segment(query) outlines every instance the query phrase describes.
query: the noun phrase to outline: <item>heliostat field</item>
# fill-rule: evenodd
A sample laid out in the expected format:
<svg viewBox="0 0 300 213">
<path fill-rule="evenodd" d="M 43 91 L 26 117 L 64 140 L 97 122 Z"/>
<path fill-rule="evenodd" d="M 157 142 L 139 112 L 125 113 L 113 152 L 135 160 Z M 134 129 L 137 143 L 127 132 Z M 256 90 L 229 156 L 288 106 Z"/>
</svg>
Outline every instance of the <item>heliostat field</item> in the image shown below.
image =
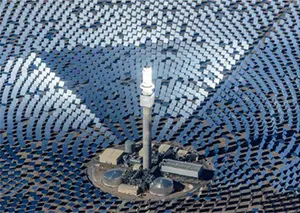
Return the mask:
<svg viewBox="0 0 300 213">
<path fill-rule="evenodd" d="M 1 0 L 0 8 L 0 212 L 254 212 L 298 212 L 300 208 L 300 56 L 300 0 L 150 0 Z M 91 183 L 86 174 L 86 164 L 98 153 L 105 148 L 124 143 L 128 139 L 137 142 L 141 140 L 142 134 L 141 110 L 139 104 L 140 86 L 142 79 L 141 69 L 145 66 L 152 66 L 155 86 L 155 100 L 152 119 L 152 137 L 157 143 L 168 142 L 191 146 L 212 163 L 215 169 L 213 178 L 204 190 L 189 193 L 187 197 L 170 200 L 148 201 L 127 201 L 100 190 Z"/>
</svg>

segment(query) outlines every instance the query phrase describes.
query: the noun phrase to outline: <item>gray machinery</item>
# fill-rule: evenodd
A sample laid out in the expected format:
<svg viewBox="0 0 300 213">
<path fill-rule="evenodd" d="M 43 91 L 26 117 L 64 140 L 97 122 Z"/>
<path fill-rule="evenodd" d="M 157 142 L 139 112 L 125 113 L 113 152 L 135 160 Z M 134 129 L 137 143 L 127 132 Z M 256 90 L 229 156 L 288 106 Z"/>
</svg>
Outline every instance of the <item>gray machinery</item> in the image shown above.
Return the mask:
<svg viewBox="0 0 300 213">
<path fill-rule="evenodd" d="M 154 88 L 155 88 L 153 83 L 152 82 L 152 68 L 150 67 L 144 67 L 143 70 L 143 77 L 142 82 L 140 86 L 142 90 L 142 94 L 140 97 L 140 104 L 143 108 L 143 146 L 144 150 L 143 161 L 143 169 L 150 169 L 151 167 L 151 118 L 152 108 L 154 104 L 154 91 L 153 93 Z"/>
<path fill-rule="evenodd" d="M 125 153 L 129 153 L 130 154 L 134 152 L 135 150 L 135 143 L 134 142 L 130 140 L 126 140 L 125 143 Z"/>
</svg>

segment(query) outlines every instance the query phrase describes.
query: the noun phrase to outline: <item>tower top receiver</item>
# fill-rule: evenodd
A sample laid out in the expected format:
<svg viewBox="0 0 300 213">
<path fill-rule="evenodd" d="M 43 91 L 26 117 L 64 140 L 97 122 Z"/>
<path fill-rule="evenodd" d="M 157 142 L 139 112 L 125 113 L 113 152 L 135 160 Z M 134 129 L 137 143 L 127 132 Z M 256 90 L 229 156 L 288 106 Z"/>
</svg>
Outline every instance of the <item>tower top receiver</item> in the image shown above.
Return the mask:
<svg viewBox="0 0 300 213">
<path fill-rule="evenodd" d="M 140 88 L 141 86 L 142 91 L 142 95 L 143 95 L 147 96 L 152 95 L 153 91 L 154 87 L 155 88 L 153 83 L 152 80 L 152 68 L 150 67 L 144 67 L 142 73 L 142 82 Z"/>
</svg>

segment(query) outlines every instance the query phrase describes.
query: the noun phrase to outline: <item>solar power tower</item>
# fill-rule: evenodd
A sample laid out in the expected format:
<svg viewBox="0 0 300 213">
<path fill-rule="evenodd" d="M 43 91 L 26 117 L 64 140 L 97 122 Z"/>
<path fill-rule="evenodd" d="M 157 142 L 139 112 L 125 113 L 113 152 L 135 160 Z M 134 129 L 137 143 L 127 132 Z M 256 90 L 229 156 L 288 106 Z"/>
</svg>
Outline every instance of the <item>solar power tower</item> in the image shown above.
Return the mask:
<svg viewBox="0 0 300 213">
<path fill-rule="evenodd" d="M 143 160 L 143 168 L 146 169 L 150 169 L 151 167 L 151 119 L 152 107 L 154 104 L 154 93 L 153 91 L 155 87 L 152 81 L 152 68 L 150 67 L 144 67 L 143 72 L 142 78 L 142 82 L 140 86 L 142 90 L 142 93 L 140 97 L 140 105 L 142 106 L 143 110 L 143 147 L 144 151 Z"/>
</svg>

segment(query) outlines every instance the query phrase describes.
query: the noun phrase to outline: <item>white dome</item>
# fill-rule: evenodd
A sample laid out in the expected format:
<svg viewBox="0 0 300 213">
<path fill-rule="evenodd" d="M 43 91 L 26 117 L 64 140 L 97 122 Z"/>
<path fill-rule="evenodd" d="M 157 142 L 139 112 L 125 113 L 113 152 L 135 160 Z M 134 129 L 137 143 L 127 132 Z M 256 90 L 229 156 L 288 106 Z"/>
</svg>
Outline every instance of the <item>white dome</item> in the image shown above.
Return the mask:
<svg viewBox="0 0 300 213">
<path fill-rule="evenodd" d="M 171 179 L 163 177 L 157 177 L 150 185 L 150 193 L 154 195 L 163 196 L 169 195 L 173 190 L 173 181 Z"/>
<path fill-rule="evenodd" d="M 124 170 L 120 169 L 113 169 L 106 171 L 104 174 L 103 182 L 106 186 L 113 187 L 118 187 L 122 182 L 122 176 L 124 172 Z"/>
</svg>

